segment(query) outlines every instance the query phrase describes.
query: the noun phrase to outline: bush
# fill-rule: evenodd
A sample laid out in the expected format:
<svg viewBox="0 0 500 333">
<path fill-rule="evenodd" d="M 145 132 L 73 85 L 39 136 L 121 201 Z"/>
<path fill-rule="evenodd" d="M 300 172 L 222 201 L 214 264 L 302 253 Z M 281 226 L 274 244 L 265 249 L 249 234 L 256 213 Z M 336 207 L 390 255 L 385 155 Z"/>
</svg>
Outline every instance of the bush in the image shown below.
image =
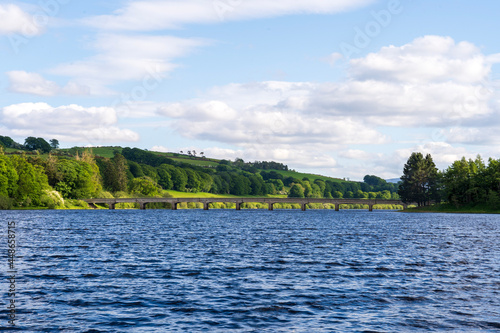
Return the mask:
<svg viewBox="0 0 500 333">
<path fill-rule="evenodd" d="M 58 191 L 51 191 L 45 190 L 41 197 L 40 198 L 40 205 L 49 209 L 56 209 L 60 207 L 65 207 L 64 200 Z"/>
<path fill-rule="evenodd" d="M 8 210 L 12 209 L 13 205 L 13 201 L 11 198 L 3 196 L 0 196 L 0 210 Z"/>
</svg>

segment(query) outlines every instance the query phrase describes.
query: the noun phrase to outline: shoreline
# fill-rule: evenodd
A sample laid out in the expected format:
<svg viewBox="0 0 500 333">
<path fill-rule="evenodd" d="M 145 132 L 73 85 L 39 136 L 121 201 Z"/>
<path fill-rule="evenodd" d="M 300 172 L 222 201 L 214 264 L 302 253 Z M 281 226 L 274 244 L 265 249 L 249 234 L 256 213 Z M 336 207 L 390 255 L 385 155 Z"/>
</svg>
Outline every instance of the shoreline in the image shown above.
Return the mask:
<svg viewBox="0 0 500 333">
<path fill-rule="evenodd" d="M 416 207 L 408 208 L 400 212 L 407 213 L 433 213 L 456 214 L 500 214 L 500 209 L 494 209 L 486 205 L 482 205 L 461 207 L 456 207 L 450 204 L 439 204 L 437 205 L 421 207 Z"/>
</svg>

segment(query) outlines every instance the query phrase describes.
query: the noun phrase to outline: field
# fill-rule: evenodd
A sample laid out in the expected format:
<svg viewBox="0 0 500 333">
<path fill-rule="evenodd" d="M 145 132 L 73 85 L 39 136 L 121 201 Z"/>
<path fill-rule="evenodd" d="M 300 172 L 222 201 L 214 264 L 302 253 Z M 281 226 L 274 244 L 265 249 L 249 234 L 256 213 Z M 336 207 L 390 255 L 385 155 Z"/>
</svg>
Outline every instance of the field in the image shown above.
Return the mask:
<svg viewBox="0 0 500 333">
<path fill-rule="evenodd" d="M 201 192 L 194 193 L 186 192 L 181 192 L 170 190 L 165 190 L 162 192 L 168 194 L 169 197 L 178 198 L 237 198 L 240 196 L 230 195 L 221 195 L 209 193 Z M 286 198 L 286 195 L 269 195 L 266 197 L 281 198 Z M 251 197 L 253 196 L 244 196 L 246 198 Z"/>
<path fill-rule="evenodd" d="M 286 178 L 287 177 L 292 177 L 297 178 L 301 180 L 304 178 L 308 178 L 312 183 L 315 179 L 319 179 L 325 181 L 330 180 L 328 181 L 338 182 L 342 182 L 345 180 L 341 179 L 324 176 L 312 174 L 296 172 L 297 171 L 286 171 L 278 170 L 276 172 L 282 175 Z"/>
</svg>

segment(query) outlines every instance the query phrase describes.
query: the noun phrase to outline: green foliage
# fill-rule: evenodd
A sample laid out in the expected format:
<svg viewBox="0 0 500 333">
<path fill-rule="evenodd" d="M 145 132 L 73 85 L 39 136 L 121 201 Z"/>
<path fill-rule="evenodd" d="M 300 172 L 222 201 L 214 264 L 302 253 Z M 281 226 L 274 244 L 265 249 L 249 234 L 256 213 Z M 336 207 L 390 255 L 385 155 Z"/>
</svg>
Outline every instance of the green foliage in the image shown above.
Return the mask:
<svg viewBox="0 0 500 333">
<path fill-rule="evenodd" d="M 52 139 L 48 142 L 50 142 L 50 145 L 52 149 L 58 149 L 59 147 L 59 141 L 56 139 Z"/>
<path fill-rule="evenodd" d="M 55 189 L 59 191 L 63 196 L 65 198 L 74 199 L 89 198 L 96 196 L 101 190 L 101 186 L 97 176 L 100 173 L 97 167 L 83 161 L 69 160 L 63 160 L 58 161 L 56 166 L 58 179 L 55 184 Z"/>
<path fill-rule="evenodd" d="M 453 163 L 443 174 L 443 183 L 448 201 L 456 207 L 463 207 L 469 205 L 483 204 L 486 203 L 493 207 L 498 207 L 498 193 L 500 190 L 500 160 L 490 159 L 487 167 L 481 157 L 477 156 L 476 160 L 462 158 L 462 159 Z"/>
<path fill-rule="evenodd" d="M 146 196 L 156 196 L 160 194 L 160 188 L 156 182 L 150 178 L 146 176 L 141 177 L 133 179 L 131 186 L 131 193 L 134 193 Z"/>
<path fill-rule="evenodd" d="M 99 168 L 103 182 L 104 188 L 112 192 L 126 191 L 127 187 L 128 177 L 127 179 L 128 165 L 126 160 L 121 154 L 117 153 L 113 158 L 98 159 Z"/>
<path fill-rule="evenodd" d="M 14 197 L 17 192 L 18 180 L 19 178 L 17 172 L 12 164 L 11 159 L 4 155 L 0 155 L 0 196 L 10 197 Z"/>
<path fill-rule="evenodd" d="M 439 174 L 430 154 L 427 154 L 425 158 L 418 152 L 411 155 L 404 167 L 403 175 L 401 178 L 401 182 L 398 193 L 404 202 L 409 203 L 416 202 L 420 206 L 429 205 L 433 201 L 439 201 Z"/>
<path fill-rule="evenodd" d="M 304 187 L 300 184 L 294 184 L 290 189 L 290 191 L 288 197 L 293 198 L 304 198 L 305 196 L 305 191 Z"/>
<path fill-rule="evenodd" d="M 127 161 L 129 171 L 131 172 L 134 178 L 137 178 L 145 176 L 141 166 L 137 163 L 133 161 Z"/>
<path fill-rule="evenodd" d="M 13 205 L 13 199 L 10 198 L 6 196 L 0 195 L 0 210 L 8 210 L 12 209 Z"/>
<path fill-rule="evenodd" d="M 50 152 L 52 148 L 50 144 L 44 139 L 42 138 L 29 137 L 25 139 L 24 147 L 28 150 L 32 151 L 37 150 L 41 152 L 46 153 Z"/>
<path fill-rule="evenodd" d="M 251 183 L 249 179 L 243 175 L 236 175 L 232 177 L 231 176 L 230 191 L 231 194 L 240 196 L 241 195 L 245 195 L 251 193 Z"/>
<path fill-rule="evenodd" d="M 17 187 L 16 191 L 13 196 L 17 203 L 22 206 L 28 206 L 32 205 L 36 206 L 40 206 L 40 199 L 43 193 L 43 190 L 49 188 L 48 180 L 43 168 L 40 166 L 31 164 L 23 157 L 15 155 L 10 157 L 10 158 L 18 176 Z"/>
<path fill-rule="evenodd" d="M 0 136 L 0 145 L 6 148 L 14 148 L 16 144 L 14 140 L 11 138 L 7 136 Z"/>
</svg>

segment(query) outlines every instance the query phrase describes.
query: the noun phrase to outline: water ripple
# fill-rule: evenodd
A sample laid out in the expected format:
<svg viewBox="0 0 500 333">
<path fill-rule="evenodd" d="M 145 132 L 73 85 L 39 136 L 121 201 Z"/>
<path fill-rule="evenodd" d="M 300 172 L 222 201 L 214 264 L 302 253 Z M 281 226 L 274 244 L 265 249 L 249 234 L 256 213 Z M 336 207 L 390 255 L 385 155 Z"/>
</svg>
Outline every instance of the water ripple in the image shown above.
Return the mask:
<svg viewBox="0 0 500 333">
<path fill-rule="evenodd" d="M 114 211 L 86 211 L 0 212 L 0 221 L 15 220 L 18 227 L 18 328 L 28 332 L 262 332 L 380 332 L 421 331 L 495 331 L 500 329 L 500 217 L 489 215 L 402 214 L 387 212 L 341 211 L 213 211 L 118 210 Z M 7 242 L 1 242 L 0 249 L 5 254 Z M 8 310 L 0 309 L 4 318 Z"/>
</svg>

